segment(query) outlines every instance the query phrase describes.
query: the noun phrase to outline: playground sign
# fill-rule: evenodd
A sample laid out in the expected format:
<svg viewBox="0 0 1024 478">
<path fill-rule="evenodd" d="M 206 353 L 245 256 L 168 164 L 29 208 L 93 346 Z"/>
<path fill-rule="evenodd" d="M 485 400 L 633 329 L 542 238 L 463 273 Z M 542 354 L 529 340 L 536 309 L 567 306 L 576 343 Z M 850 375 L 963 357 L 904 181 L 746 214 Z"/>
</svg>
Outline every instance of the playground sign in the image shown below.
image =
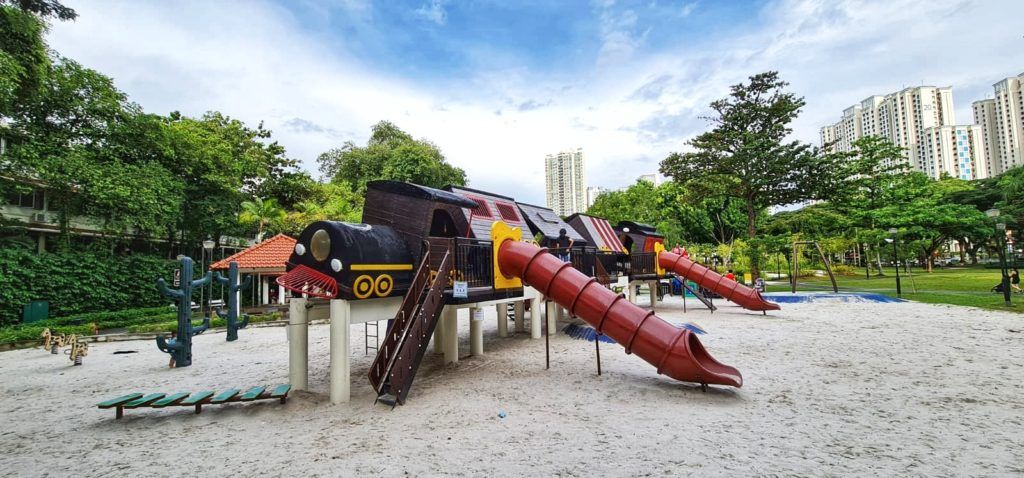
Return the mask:
<svg viewBox="0 0 1024 478">
<path fill-rule="evenodd" d="M 173 287 L 180 287 L 181 277 L 181 269 L 179 268 L 180 269 L 175 269 L 173 277 Z"/>
<path fill-rule="evenodd" d="M 453 298 L 468 298 L 468 282 L 464 281 L 454 281 L 453 290 Z"/>
</svg>

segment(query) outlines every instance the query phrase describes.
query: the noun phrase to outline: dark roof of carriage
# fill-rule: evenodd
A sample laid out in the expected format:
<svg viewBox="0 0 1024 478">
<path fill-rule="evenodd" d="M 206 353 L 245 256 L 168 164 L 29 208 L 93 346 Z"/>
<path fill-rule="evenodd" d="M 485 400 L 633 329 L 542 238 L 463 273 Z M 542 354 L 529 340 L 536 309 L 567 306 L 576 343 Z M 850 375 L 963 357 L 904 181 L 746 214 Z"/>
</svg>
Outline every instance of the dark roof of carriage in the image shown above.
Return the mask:
<svg viewBox="0 0 1024 478">
<path fill-rule="evenodd" d="M 565 229 L 568 237 L 577 242 L 586 242 L 583 236 L 570 225 L 563 220 L 550 208 L 523 203 L 517 203 L 523 214 L 524 219 L 530 227 L 533 233 L 540 233 L 548 238 L 555 238 L 559 237 L 559 229 Z"/>
<path fill-rule="evenodd" d="M 651 225 L 629 221 L 620 221 L 616 227 L 618 229 L 625 227 L 629 227 L 633 231 L 640 233 L 651 235 L 659 235 L 656 230 L 656 227 Z"/>
<path fill-rule="evenodd" d="M 475 208 L 479 205 L 474 201 L 457 194 L 447 191 L 428 187 L 411 183 L 389 180 L 375 180 L 367 183 L 367 188 L 394 194 L 450 204 L 461 207 L 470 208 Z"/>
</svg>

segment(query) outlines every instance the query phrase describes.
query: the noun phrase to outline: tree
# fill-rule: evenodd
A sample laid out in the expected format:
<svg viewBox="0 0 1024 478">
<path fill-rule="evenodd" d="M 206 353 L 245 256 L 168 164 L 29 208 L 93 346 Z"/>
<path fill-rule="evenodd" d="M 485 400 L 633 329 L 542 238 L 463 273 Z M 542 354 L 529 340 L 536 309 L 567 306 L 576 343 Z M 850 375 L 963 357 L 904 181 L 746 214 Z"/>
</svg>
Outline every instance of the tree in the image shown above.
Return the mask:
<svg viewBox="0 0 1024 478">
<path fill-rule="evenodd" d="M 449 164 L 437 146 L 426 140 L 416 140 L 390 122 L 382 121 L 373 126 L 371 135 L 365 147 L 359 146 L 348 140 L 342 147 L 323 152 L 317 159 L 322 175 L 335 181 L 345 181 L 352 185 L 357 193 L 363 193 L 367 182 L 380 179 L 388 179 L 410 182 L 440 189 L 447 185 L 466 185 L 465 171 Z"/>
<path fill-rule="evenodd" d="M 355 194 L 350 185 L 344 182 L 338 183 L 315 183 L 310 196 L 305 200 L 296 204 L 294 211 L 290 211 L 281 227 L 283 232 L 294 235 L 298 234 L 312 222 L 325 220 L 351 222 L 361 222 L 363 196 Z"/>
<path fill-rule="evenodd" d="M 249 226 L 255 225 L 257 230 L 257 242 L 262 241 L 265 230 L 272 227 L 276 227 L 284 221 L 286 217 L 286 211 L 280 207 L 275 199 L 270 199 L 264 200 L 260 198 L 256 198 L 251 201 L 245 201 L 241 203 L 241 207 L 242 211 L 239 215 L 238 219 L 241 224 Z"/>
<path fill-rule="evenodd" d="M 53 17 L 63 21 L 73 20 L 77 18 L 77 13 L 71 8 L 65 6 L 56 0 L 0 0 L 0 6 L 5 6 L 9 5 L 30 13 L 37 15 L 41 18 L 48 18 Z"/>
<path fill-rule="evenodd" d="M 714 127 L 686 143 L 695 151 L 670 154 L 661 164 L 660 171 L 704 196 L 730 197 L 739 200 L 746 215 L 746 235 L 748 239 L 756 238 L 758 217 L 766 208 L 825 197 L 836 175 L 831 158 L 797 141 L 785 142 L 792 130 L 790 124 L 797 116 L 805 103 L 803 99 L 783 90 L 788 84 L 780 79 L 777 72 L 772 71 L 751 76 L 748 83 L 731 86 L 730 96 L 710 103 L 715 115 L 709 118 Z M 759 278 L 759 250 L 751 248 L 751 274 Z"/>
<path fill-rule="evenodd" d="M 667 244 L 731 243 L 743 227 L 744 215 L 729 198 L 698 198 L 681 185 L 673 181 L 668 181 L 656 187 L 651 182 L 640 180 L 624 190 L 607 192 L 599 195 L 587 213 L 604 218 L 614 223 L 624 220 L 634 221 L 653 225 L 666 237 Z"/>
</svg>

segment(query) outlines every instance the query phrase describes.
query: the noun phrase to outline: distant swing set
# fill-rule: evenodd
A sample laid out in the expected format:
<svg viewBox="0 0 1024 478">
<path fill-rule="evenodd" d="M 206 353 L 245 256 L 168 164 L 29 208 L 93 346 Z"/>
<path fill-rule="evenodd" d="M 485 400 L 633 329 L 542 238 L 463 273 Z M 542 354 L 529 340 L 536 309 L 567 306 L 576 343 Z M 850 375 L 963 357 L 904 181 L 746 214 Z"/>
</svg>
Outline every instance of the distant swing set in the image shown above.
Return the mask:
<svg viewBox="0 0 1024 478">
<path fill-rule="evenodd" d="M 817 241 L 794 241 L 792 249 L 792 273 L 790 278 L 792 294 L 797 292 L 797 280 L 799 276 L 799 266 L 800 250 L 801 246 L 813 245 L 817 251 L 823 263 L 831 281 L 833 292 L 838 293 L 838 289 L 836 281 L 828 259 Z"/>
</svg>

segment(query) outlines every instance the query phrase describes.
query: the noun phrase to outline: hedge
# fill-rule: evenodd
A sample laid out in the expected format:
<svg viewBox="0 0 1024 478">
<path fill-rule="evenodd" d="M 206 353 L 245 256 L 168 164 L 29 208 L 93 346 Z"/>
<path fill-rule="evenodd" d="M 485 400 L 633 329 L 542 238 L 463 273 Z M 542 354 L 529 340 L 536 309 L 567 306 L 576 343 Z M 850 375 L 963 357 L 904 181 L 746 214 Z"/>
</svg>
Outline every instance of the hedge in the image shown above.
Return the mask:
<svg viewBox="0 0 1024 478">
<path fill-rule="evenodd" d="M 41 335 L 44 329 L 50 328 L 52 334 L 57 335 L 63 334 L 94 335 L 93 325 L 95 322 L 79 325 L 55 324 L 52 320 L 28 325 L 20 325 L 0 328 L 0 344 L 3 344 L 34 340 L 41 340 Z M 176 314 L 172 313 L 169 317 L 167 314 L 138 318 L 128 322 L 112 322 L 117 327 L 125 327 L 129 333 L 176 332 L 177 325 Z M 281 319 L 281 314 L 277 313 L 250 316 L 250 323 L 257 323 Z M 226 320 L 215 316 L 211 321 L 211 327 L 226 327 Z M 194 315 L 193 324 L 198 325 L 202 324 L 202 319 Z M 96 325 L 101 329 L 114 327 L 104 327 L 99 325 L 107 322 L 100 322 Z"/>
<path fill-rule="evenodd" d="M 16 248 L 0 249 L 0 325 L 20 324 L 23 306 L 33 300 L 45 300 L 50 302 L 50 316 L 59 317 L 108 310 L 119 310 L 166 305 L 170 302 L 158 293 L 154 284 L 158 277 L 170 279 L 177 265 L 175 261 L 152 255 L 136 254 L 124 256 L 87 252 L 38 253 Z"/>
</svg>

